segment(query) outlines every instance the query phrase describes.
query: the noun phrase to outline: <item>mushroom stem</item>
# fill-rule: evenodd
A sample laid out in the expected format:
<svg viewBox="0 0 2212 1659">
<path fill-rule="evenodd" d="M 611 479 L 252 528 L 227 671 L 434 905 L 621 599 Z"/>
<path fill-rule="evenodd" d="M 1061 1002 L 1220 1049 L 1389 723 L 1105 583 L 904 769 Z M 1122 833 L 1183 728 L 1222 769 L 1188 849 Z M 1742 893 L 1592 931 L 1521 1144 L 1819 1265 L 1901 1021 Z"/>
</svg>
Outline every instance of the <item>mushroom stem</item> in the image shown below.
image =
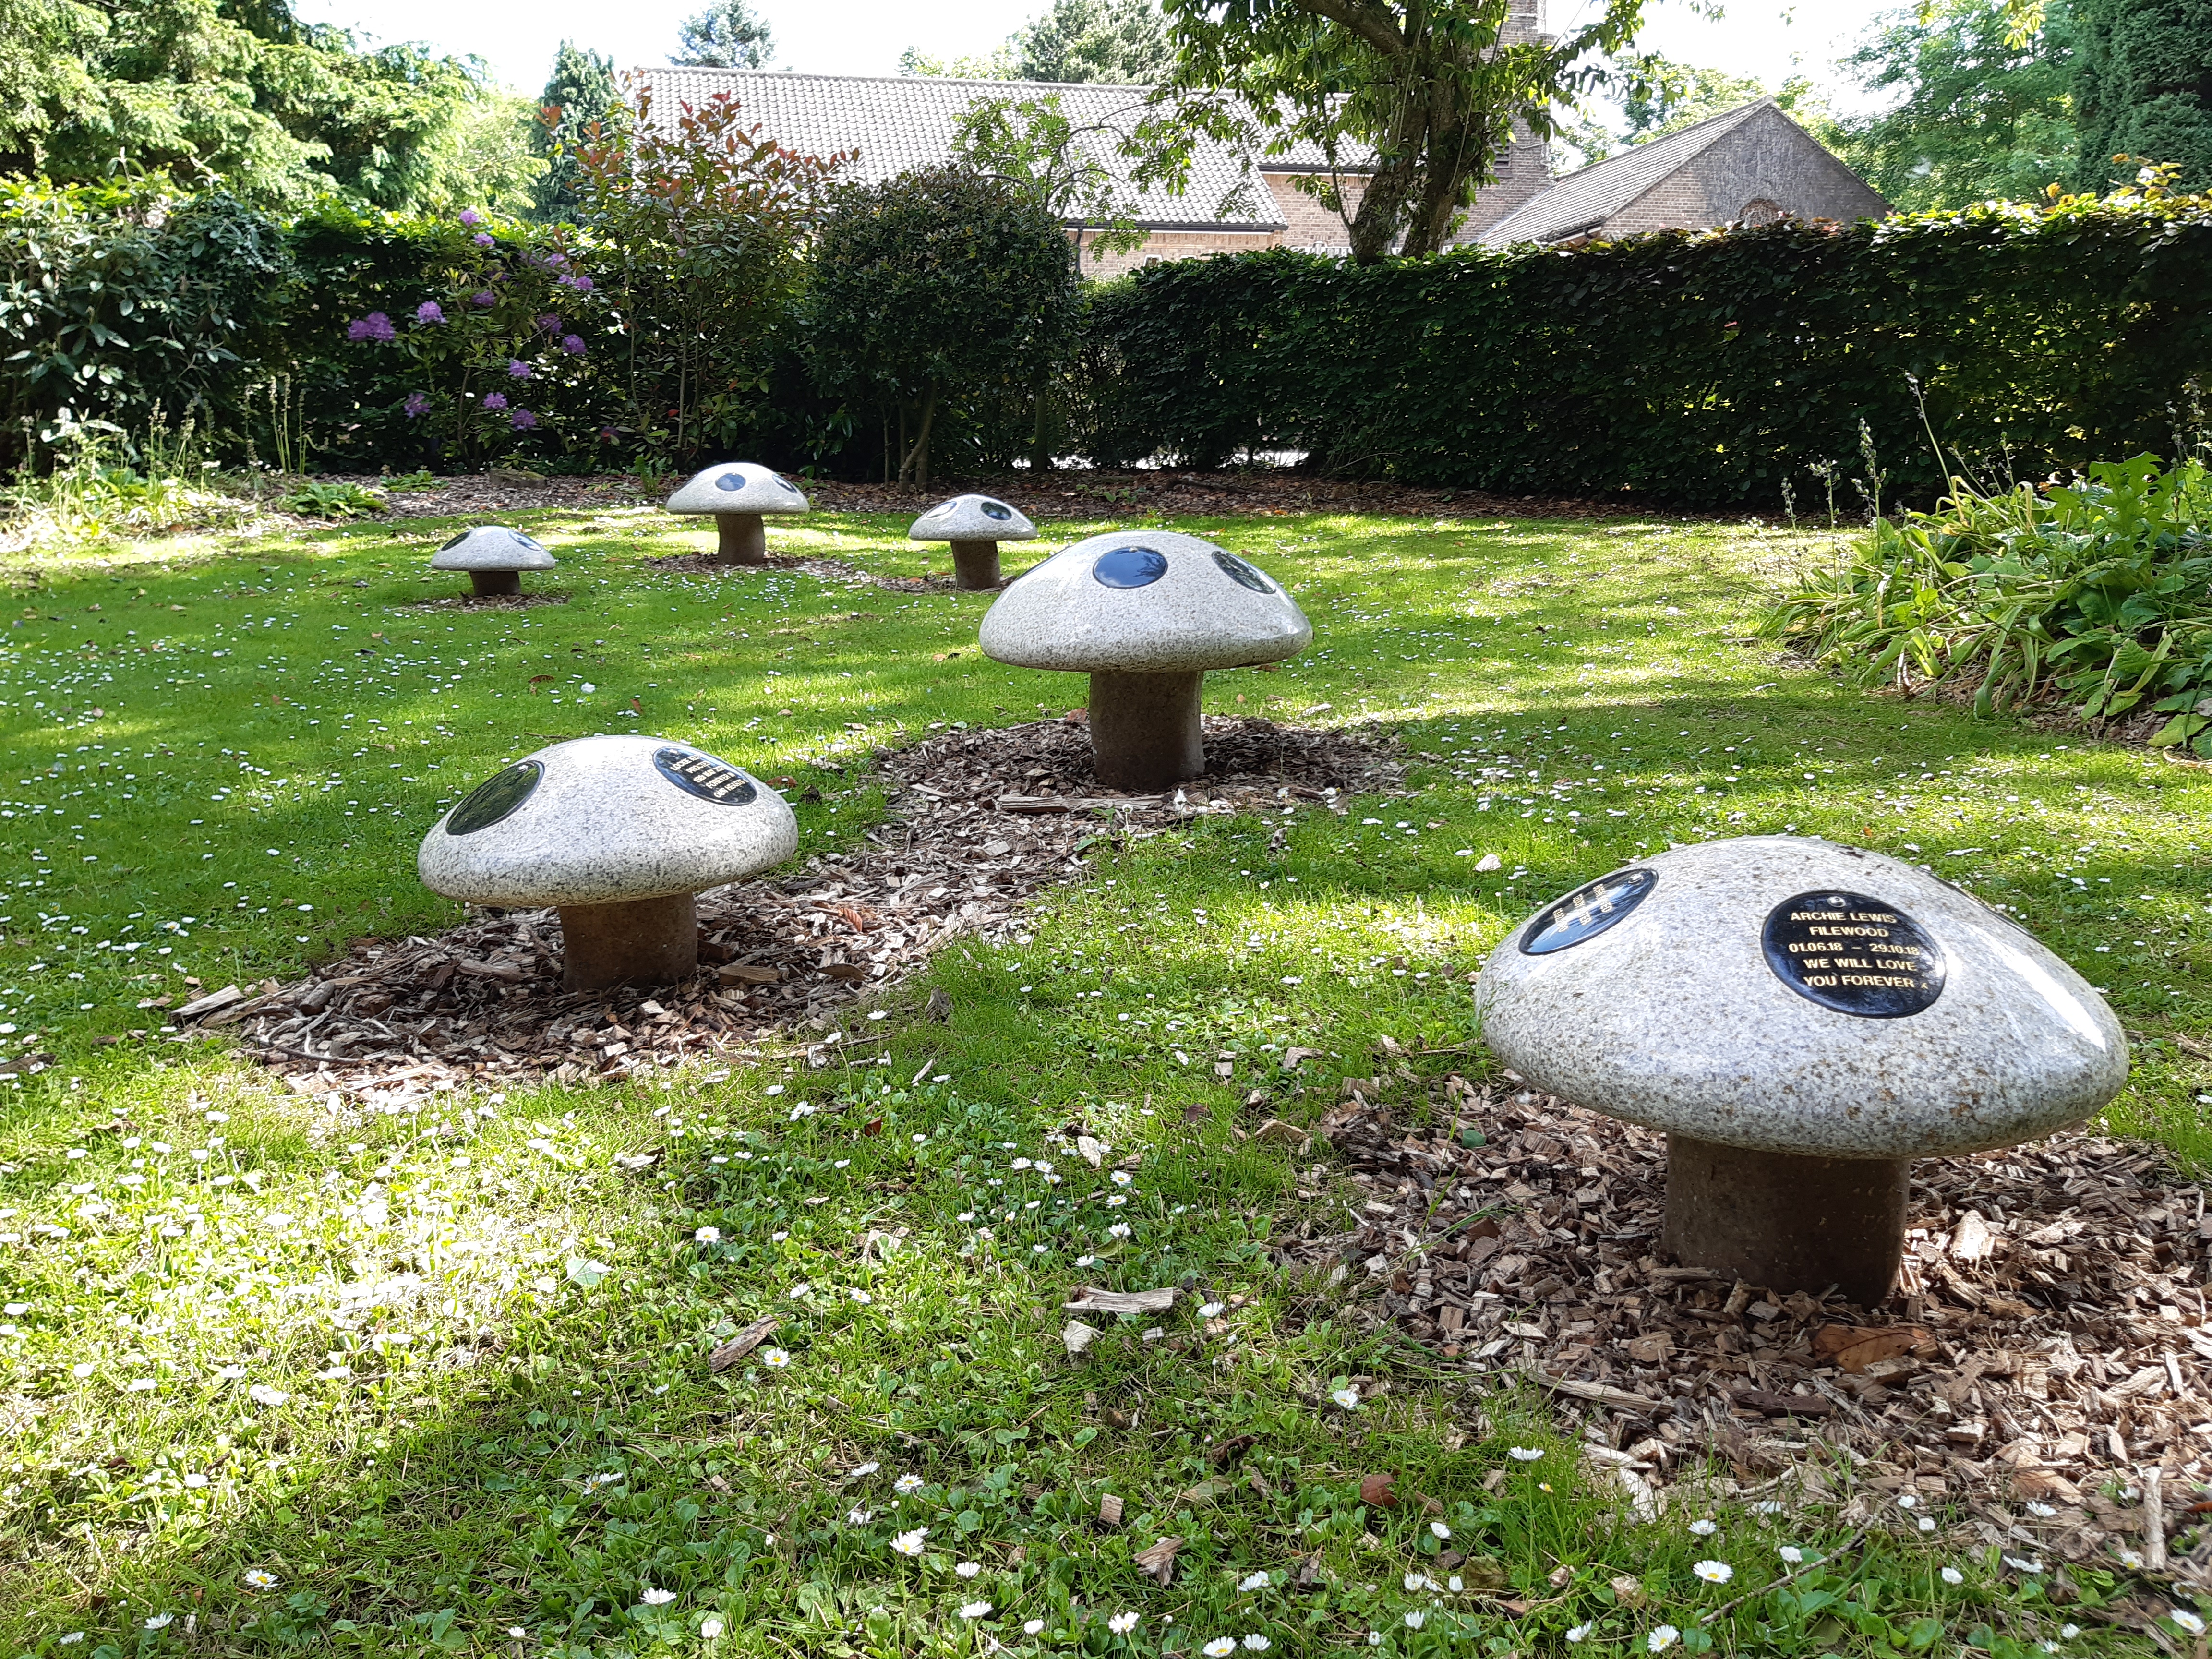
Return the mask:
<svg viewBox="0 0 2212 1659">
<path fill-rule="evenodd" d="M 699 939 L 694 894 L 684 893 L 627 902 L 560 906 L 563 939 L 565 990 L 592 990 L 617 985 L 666 985 L 686 979 L 696 971 Z"/>
<path fill-rule="evenodd" d="M 974 591 L 995 589 L 1001 582 L 998 544 L 994 540 L 954 540 L 950 542 L 955 571 L 955 587 L 959 590 Z"/>
<path fill-rule="evenodd" d="M 1200 692 L 1204 672 L 1139 672 L 1095 671 L 1091 674 L 1088 716 L 1097 781 L 1105 787 L 1132 792 L 1158 790 L 1202 775 L 1206 767 L 1200 726 Z"/>
<path fill-rule="evenodd" d="M 480 569 L 470 571 L 472 597 L 485 598 L 519 595 L 521 590 L 519 571 Z"/>
<path fill-rule="evenodd" d="M 717 555 L 740 563 L 760 564 L 767 562 L 763 516 L 757 512 L 715 514 L 719 534 Z"/>
<path fill-rule="evenodd" d="M 1822 1294 L 1832 1288 L 1861 1306 L 1872 1307 L 1887 1298 L 1902 1257 L 1910 1160 L 1827 1158 L 1743 1149 L 1669 1134 L 1663 1249 L 1684 1265 L 1711 1268 L 1764 1289 Z"/>
</svg>

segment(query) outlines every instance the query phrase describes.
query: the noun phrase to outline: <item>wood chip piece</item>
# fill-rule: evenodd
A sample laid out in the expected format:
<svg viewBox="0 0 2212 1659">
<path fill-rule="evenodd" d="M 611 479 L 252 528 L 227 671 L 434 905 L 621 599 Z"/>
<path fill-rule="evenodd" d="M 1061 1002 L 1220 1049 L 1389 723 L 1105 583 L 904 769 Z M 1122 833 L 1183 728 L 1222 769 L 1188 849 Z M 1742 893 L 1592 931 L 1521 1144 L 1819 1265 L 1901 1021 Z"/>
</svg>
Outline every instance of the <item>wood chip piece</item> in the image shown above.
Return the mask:
<svg viewBox="0 0 2212 1659">
<path fill-rule="evenodd" d="M 1124 1501 L 1119 1495 L 1107 1494 L 1101 1498 L 1098 1519 L 1106 1525 L 1117 1526 L 1121 1523 L 1124 1510 Z"/>
<path fill-rule="evenodd" d="M 1152 1546 L 1136 1553 L 1133 1559 L 1140 1571 L 1164 1586 L 1172 1583 L 1173 1563 L 1184 1541 L 1181 1537 L 1163 1537 Z"/>
<path fill-rule="evenodd" d="M 708 1361 L 710 1372 L 720 1373 L 738 1364 L 778 1328 L 778 1316 L 771 1315 L 757 1320 L 710 1352 Z"/>
<path fill-rule="evenodd" d="M 1173 1286 L 1134 1292 L 1120 1292 L 1085 1285 L 1079 1288 L 1075 1299 L 1062 1304 L 1063 1311 L 1080 1313 L 1090 1312 L 1127 1316 L 1167 1311 L 1172 1308 L 1178 1291 Z"/>
</svg>

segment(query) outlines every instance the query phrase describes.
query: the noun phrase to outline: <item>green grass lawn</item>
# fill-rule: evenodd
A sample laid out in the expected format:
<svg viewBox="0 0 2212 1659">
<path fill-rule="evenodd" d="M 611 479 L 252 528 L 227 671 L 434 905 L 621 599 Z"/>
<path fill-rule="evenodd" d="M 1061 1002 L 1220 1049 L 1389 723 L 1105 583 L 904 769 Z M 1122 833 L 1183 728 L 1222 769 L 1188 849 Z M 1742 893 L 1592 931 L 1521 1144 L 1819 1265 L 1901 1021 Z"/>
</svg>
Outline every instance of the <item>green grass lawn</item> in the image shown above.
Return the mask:
<svg viewBox="0 0 2212 1659">
<path fill-rule="evenodd" d="M 654 511 L 518 516 L 562 562 L 539 586 L 567 602 L 482 612 L 436 605 L 460 585 L 424 568 L 450 522 L 351 526 L 291 540 L 171 540 L 15 568 L 0 671 L 0 1041 L 52 1062 L 0 1084 L 0 1654 L 681 1652 L 874 1655 L 1024 1651 L 1238 1653 L 1646 1651 L 1662 1626 L 1699 1649 L 1698 1613 L 1751 1592 L 1709 1639 L 1756 1652 L 2148 1650 L 2049 1601 L 1954 1514 L 1929 1538 L 1891 1529 L 1776 1591 L 1784 1545 L 1816 1555 L 1852 1531 L 1833 1514 L 1763 1515 L 1717 1498 L 1642 1526 L 1591 1487 L 1532 1397 L 1502 1392 L 1347 1319 L 1334 1288 L 1273 1267 L 1268 1242 L 1307 1211 L 1340 1216 L 1327 1176 L 1231 1128 L 1255 1086 L 1292 1119 L 1316 1116 L 1385 1036 L 1417 1050 L 1469 1042 L 1468 969 L 1537 903 L 1641 852 L 1710 836 L 1796 830 L 1909 857 L 2008 908 L 2104 988 L 2136 1038 L 2136 1078 L 2109 1122 L 2203 1156 L 2206 772 L 2064 735 L 1843 690 L 1752 637 L 1759 609 L 1826 539 L 1663 521 L 1438 524 L 1340 518 L 1185 521 L 1283 577 L 1316 623 L 1315 648 L 1279 670 L 1209 676 L 1208 709 L 1399 731 L 1418 758 L 1411 796 L 1274 821 L 1219 818 L 1091 859 L 1087 879 L 1047 896 L 1027 944 L 954 944 L 932 972 L 955 1005 L 949 1024 L 893 1016 L 889 1064 L 811 1073 L 795 1060 L 613 1086 L 445 1096 L 419 1112 L 339 1118 L 208 1042 L 165 1041 L 157 1002 L 298 971 L 361 935 L 434 932 L 460 915 L 414 880 L 414 847 L 440 809 L 509 759 L 560 738 L 634 729 L 682 738 L 798 787 L 803 850 L 836 847 L 884 810 L 864 775 L 823 766 L 951 724 L 1008 724 L 1082 702 L 1080 680 L 997 666 L 973 648 L 987 596 L 903 593 L 793 572 L 665 574 L 646 562 L 712 541 Z M 775 548 L 909 576 L 930 560 L 895 520 L 822 515 L 771 532 Z M 1190 1290 L 1171 1314 L 1110 1328 L 1080 1364 L 1064 1354 L 1060 1303 L 1079 1284 Z M 739 1368 L 710 1376 L 706 1352 L 763 1314 L 781 1326 Z M 1383 1472 L 1437 1505 L 1362 1504 L 1361 1477 Z M 1134 1559 L 1164 1534 L 1184 1542 L 1164 1586 Z M 1096 1171 L 1066 1142 L 1073 1122 L 1114 1147 Z M 1206 1449 L 1250 1434 L 1243 1462 L 1218 1468 Z M 1294 1044 L 1328 1056 L 1286 1074 L 1277 1055 Z"/>
</svg>

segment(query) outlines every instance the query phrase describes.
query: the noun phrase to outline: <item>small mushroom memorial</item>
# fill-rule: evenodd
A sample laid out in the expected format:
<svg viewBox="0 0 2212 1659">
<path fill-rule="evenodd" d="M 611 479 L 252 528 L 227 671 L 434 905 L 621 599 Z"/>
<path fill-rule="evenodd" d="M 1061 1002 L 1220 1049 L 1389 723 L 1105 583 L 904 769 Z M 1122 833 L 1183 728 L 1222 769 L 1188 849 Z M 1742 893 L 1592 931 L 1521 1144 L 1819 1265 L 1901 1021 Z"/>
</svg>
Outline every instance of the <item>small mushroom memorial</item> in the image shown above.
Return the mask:
<svg viewBox="0 0 2212 1659">
<path fill-rule="evenodd" d="M 797 848 L 797 820 L 781 797 L 741 769 L 687 745 L 641 734 L 585 738 L 552 745 L 507 766 L 456 805 L 426 835 L 417 856 L 423 884 L 444 896 L 484 906 L 558 908 L 564 944 L 564 983 L 569 990 L 674 983 L 697 970 L 696 895 L 785 861 Z"/>
<path fill-rule="evenodd" d="M 966 493 L 939 503 L 922 514 L 909 528 L 908 538 L 915 541 L 950 543 L 954 565 L 956 589 L 978 591 L 997 588 L 1001 581 L 998 543 L 1035 539 L 1037 532 L 1032 521 L 1006 502 L 988 495 Z"/>
<path fill-rule="evenodd" d="M 987 656 L 1014 665 L 1089 674 L 1088 718 L 1097 779 L 1105 787 L 1126 791 L 1158 790 L 1202 775 L 1205 768 L 1200 696 L 1206 672 L 1273 662 L 1296 654 L 1311 642 L 1312 627 L 1297 605 L 1273 579 L 1247 561 L 1199 537 L 1171 532 L 1125 531 L 1090 537 L 1033 567 L 1007 587 L 982 619 L 979 642 Z"/>
<path fill-rule="evenodd" d="M 471 577 L 472 598 L 510 597 L 520 593 L 520 572 L 553 569 L 556 563 L 549 550 L 530 536 L 510 528 L 493 526 L 475 527 L 448 540 L 436 550 L 430 563 L 434 570 L 465 571 Z"/>
<path fill-rule="evenodd" d="M 1559 898 L 1506 936 L 1480 975 L 1484 1040 L 1525 1081 L 1585 1107 L 1665 1132 L 1668 1145 L 1663 1249 L 1680 1261 L 1779 1291 L 1832 1291 L 1869 1307 L 1887 1297 L 1902 1255 L 1911 1160 L 2005 1147 L 2088 1118 L 2124 1086 L 2130 1060 L 2123 1028 L 2094 988 L 2022 928 L 1966 892 L 1896 859 L 1808 838 L 1767 836 L 1682 847 L 1620 869 Z"/>
<path fill-rule="evenodd" d="M 739 563 L 759 564 L 768 562 L 763 514 L 806 514 L 811 505 L 799 488 L 771 469 L 750 462 L 730 462 L 708 467 L 698 473 L 668 498 L 666 511 L 681 515 L 714 515 L 718 526 L 718 555 Z"/>
</svg>

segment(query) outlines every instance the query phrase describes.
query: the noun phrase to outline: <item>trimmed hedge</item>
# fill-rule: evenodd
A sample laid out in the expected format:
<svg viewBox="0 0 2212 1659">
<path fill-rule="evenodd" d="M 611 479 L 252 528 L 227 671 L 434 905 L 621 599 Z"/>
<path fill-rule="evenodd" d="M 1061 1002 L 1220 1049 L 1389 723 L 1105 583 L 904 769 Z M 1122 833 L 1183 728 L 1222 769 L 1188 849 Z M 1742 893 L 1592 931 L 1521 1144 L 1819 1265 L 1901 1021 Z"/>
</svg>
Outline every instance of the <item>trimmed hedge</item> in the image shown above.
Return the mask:
<svg viewBox="0 0 2212 1659">
<path fill-rule="evenodd" d="M 1942 483 L 1915 398 L 1916 381 L 1942 444 L 2027 477 L 2146 450 L 2166 451 L 2188 418 L 2191 382 L 2212 366 L 2212 198 L 1999 205 L 1844 227 L 1782 224 L 1718 233 L 1664 233 L 1565 251 L 1474 251 L 1364 268 L 1284 251 L 1149 266 L 1097 296 L 1091 311 L 1091 353 L 1113 373 L 1093 388 L 1091 450 L 1108 461 L 1158 453 L 1209 466 L 1248 451 L 1304 450 L 1325 469 L 1511 494 L 1635 492 L 1704 504 L 1779 505 L 1786 480 L 1802 507 L 1823 499 L 1820 465 L 1864 477 L 1861 421 L 1891 491 L 1931 497 Z"/>
</svg>

